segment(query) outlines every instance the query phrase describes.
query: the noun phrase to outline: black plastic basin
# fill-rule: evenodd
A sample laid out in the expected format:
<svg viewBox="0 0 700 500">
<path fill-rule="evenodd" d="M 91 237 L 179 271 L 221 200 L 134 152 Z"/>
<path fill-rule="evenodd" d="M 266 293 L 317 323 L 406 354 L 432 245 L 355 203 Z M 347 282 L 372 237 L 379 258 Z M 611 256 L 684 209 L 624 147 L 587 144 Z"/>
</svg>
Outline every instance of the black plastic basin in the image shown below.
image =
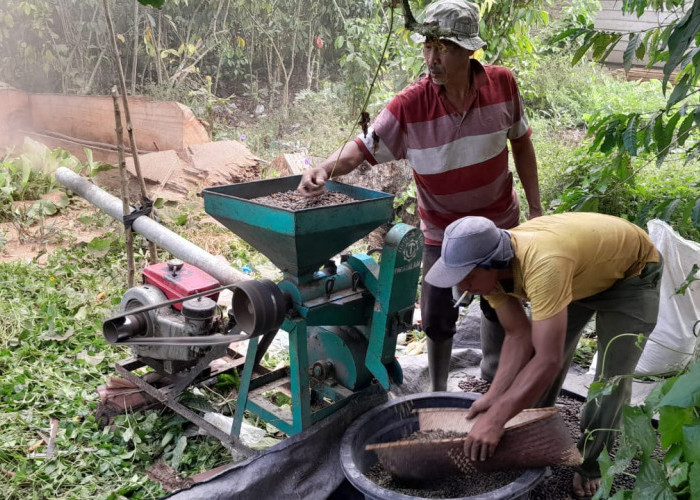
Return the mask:
<svg viewBox="0 0 700 500">
<path fill-rule="evenodd" d="M 476 393 L 435 392 L 404 396 L 390 401 L 369 411 L 353 422 L 344 435 L 341 444 L 340 453 L 341 465 L 348 481 L 368 499 L 401 500 L 420 498 L 407 495 L 381 487 L 364 475 L 378 460 L 374 452 L 365 450 L 365 445 L 399 440 L 418 430 L 418 418 L 414 410 L 426 408 L 447 407 L 468 408 L 480 395 Z M 545 468 L 526 470 L 512 483 L 487 493 L 463 498 L 485 500 L 515 499 L 526 498 L 528 492 L 540 482 L 544 475 Z"/>
</svg>

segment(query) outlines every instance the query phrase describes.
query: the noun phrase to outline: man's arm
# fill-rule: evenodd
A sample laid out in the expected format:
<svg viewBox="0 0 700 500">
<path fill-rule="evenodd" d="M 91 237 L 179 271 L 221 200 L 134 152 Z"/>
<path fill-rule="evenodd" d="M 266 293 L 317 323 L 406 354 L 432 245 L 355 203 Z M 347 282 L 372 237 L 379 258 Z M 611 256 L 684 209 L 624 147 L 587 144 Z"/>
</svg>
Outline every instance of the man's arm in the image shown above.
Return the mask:
<svg viewBox="0 0 700 500">
<path fill-rule="evenodd" d="M 328 158 L 312 169 L 308 169 L 302 174 L 302 178 L 297 189 L 303 196 L 318 196 L 323 192 L 326 179 L 333 177 L 343 175 L 349 173 L 362 163 L 365 159 L 364 154 L 354 140 L 351 140 L 333 153 Z"/>
<path fill-rule="evenodd" d="M 508 390 L 518 374 L 531 358 L 533 349 L 531 334 L 531 324 L 520 302 L 514 298 L 510 298 L 507 302 L 496 310 L 499 320 L 505 331 L 505 336 L 499 361 L 499 366 L 492 383 L 487 393 L 476 401 L 471 407 L 470 418 L 486 410 L 503 394 Z"/>
<path fill-rule="evenodd" d="M 529 210 L 529 220 L 542 215 L 538 178 L 537 163 L 534 146 L 529 136 L 518 140 L 511 141 L 511 146 L 515 167 L 523 187 L 528 204 Z"/>
<path fill-rule="evenodd" d="M 564 343 L 566 335 L 567 310 L 565 309 L 545 320 L 533 322 L 531 329 L 532 347 L 534 347 L 534 355 L 516 375 L 505 392 L 495 397 L 490 403 L 487 410 L 482 413 L 467 437 L 464 448 L 466 455 L 472 460 L 485 460 L 493 454 L 504 431 L 504 426 L 507 421 L 525 408 L 531 407 L 551 385 L 562 367 L 564 360 Z M 498 379 L 502 368 L 509 373 L 508 363 L 521 359 L 516 353 L 505 352 L 506 342 L 499 363 L 499 367 L 494 382 Z M 496 311 L 506 331 L 506 339 L 509 334 L 509 314 L 500 308 Z"/>
</svg>

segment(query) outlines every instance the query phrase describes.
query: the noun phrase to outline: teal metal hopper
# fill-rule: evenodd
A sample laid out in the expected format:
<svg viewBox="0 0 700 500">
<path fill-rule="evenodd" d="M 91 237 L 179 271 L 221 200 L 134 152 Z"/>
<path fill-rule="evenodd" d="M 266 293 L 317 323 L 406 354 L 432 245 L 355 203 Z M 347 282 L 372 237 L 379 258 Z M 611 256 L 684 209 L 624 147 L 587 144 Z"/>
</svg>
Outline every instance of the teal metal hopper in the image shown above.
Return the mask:
<svg viewBox="0 0 700 500">
<path fill-rule="evenodd" d="M 382 224 L 391 220 L 393 215 L 393 195 L 381 192 L 331 181 L 326 182 L 326 190 L 347 194 L 356 201 L 345 204 L 310 208 L 295 211 L 265 205 L 256 201 L 255 198 L 296 189 L 301 179 L 301 175 L 207 188 L 202 193 L 206 212 L 265 256 L 284 273 L 295 276 L 300 283 L 310 280 L 313 275 L 327 260 L 363 237 Z"/>
</svg>

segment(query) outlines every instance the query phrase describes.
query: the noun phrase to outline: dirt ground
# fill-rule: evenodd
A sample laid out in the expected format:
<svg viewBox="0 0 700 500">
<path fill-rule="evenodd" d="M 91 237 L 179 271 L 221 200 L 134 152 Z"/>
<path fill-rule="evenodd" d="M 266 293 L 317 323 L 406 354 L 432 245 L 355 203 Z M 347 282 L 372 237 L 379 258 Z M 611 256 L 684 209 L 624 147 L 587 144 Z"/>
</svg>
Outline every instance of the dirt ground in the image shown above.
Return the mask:
<svg viewBox="0 0 700 500">
<path fill-rule="evenodd" d="M 55 215 L 45 216 L 43 221 L 30 224 L 21 222 L 34 201 L 14 202 L 13 209 L 21 216 L 13 216 L 11 221 L 0 222 L 0 263 L 22 259 L 27 260 L 36 259 L 39 264 L 44 263 L 49 254 L 58 248 L 87 242 L 110 231 L 121 231 L 120 223 L 80 196 L 75 195 L 70 198 L 70 204 L 60 209 Z M 193 184 L 184 170 L 171 173 L 172 184 L 181 186 L 177 189 L 162 189 L 162 187 L 146 181 L 146 187 L 149 197 L 154 200 L 161 198 L 167 203 L 178 204 L 196 200 L 201 187 Z M 121 180 L 117 167 L 97 174 L 91 182 L 115 197 L 121 198 Z M 260 179 L 260 168 L 255 165 L 232 166 L 228 176 L 241 182 Z M 129 180 L 127 190 L 131 204 L 136 204 L 140 199 L 140 186 L 135 176 L 128 176 Z M 50 199 L 59 192 L 55 191 L 41 197 Z M 217 178 L 220 184 L 236 181 Z M 178 175 L 183 177 L 182 182 L 178 182 Z"/>
<path fill-rule="evenodd" d="M 69 206 L 62 209 L 55 215 L 46 217 L 43 224 L 37 224 L 26 226 L 16 222 L 0 222 L 0 236 L 4 241 L 4 245 L 0 245 L 0 262 L 36 259 L 39 264 L 44 263 L 49 254 L 58 248 L 90 241 L 94 238 L 102 235 L 108 230 L 112 229 L 111 225 L 104 227 L 96 227 L 92 224 L 87 224 L 79 221 L 83 217 L 93 217 L 97 210 L 88 202 L 76 197 Z M 26 211 L 26 203 L 19 208 Z"/>
</svg>

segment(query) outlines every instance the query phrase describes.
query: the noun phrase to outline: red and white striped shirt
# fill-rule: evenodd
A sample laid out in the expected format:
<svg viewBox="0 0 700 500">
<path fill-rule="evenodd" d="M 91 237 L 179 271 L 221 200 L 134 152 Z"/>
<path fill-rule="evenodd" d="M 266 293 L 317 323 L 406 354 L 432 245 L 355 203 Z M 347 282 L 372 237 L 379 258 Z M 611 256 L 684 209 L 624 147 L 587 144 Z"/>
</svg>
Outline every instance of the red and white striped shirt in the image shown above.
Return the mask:
<svg viewBox="0 0 700 500">
<path fill-rule="evenodd" d="M 456 112 L 446 100 L 443 87 L 432 82 L 428 76 L 409 86 L 392 99 L 376 118 L 366 136 L 360 134 L 355 140 L 371 165 L 406 158 L 412 166 L 417 189 L 418 208 L 426 244 L 439 245 L 442 241 L 444 229 L 453 221 L 470 214 L 490 218 L 499 227 L 507 229 L 516 226 L 519 221 L 519 202 L 513 187 L 513 178 L 508 166 L 508 153 L 507 140 L 516 141 L 530 136 L 531 130 L 524 113 L 522 101 L 514 77 L 509 69 L 499 66 L 484 66 L 472 59 L 472 84 L 466 113 Z M 374 142 L 374 133 L 380 140 Z"/>
</svg>

